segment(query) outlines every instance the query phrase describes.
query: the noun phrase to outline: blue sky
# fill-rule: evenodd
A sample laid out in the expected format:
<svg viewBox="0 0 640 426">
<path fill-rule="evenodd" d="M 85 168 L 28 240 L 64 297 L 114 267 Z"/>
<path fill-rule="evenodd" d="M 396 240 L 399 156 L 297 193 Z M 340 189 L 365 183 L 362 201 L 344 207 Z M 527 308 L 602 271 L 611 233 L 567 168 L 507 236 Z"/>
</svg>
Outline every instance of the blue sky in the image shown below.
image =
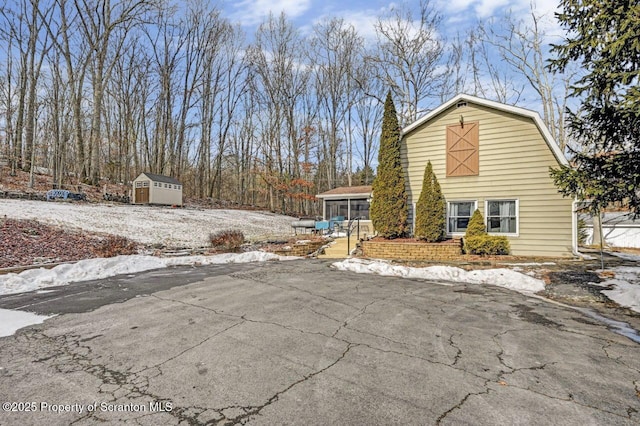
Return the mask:
<svg viewBox="0 0 640 426">
<path fill-rule="evenodd" d="M 373 23 L 377 16 L 394 5 L 398 5 L 403 2 L 396 2 L 376 0 L 240 0 L 222 2 L 221 6 L 226 16 L 233 21 L 238 22 L 249 32 L 267 16 L 271 10 L 276 15 L 283 11 L 301 28 L 309 27 L 320 18 L 328 16 L 341 17 L 355 26 L 363 36 L 373 35 Z M 531 0 L 431 0 L 431 4 L 443 15 L 443 30 L 452 34 L 460 32 L 482 20 L 493 17 L 500 18 L 510 9 L 516 17 L 525 17 L 529 12 Z M 560 0 L 534 0 L 536 11 L 548 15 L 550 22 Z M 418 0 L 406 1 L 406 4 L 417 7 Z"/>
<path fill-rule="evenodd" d="M 419 0 L 398 1 L 380 0 L 221 0 L 219 4 L 225 16 L 235 23 L 240 23 L 250 41 L 256 28 L 271 12 L 277 15 L 283 11 L 299 30 L 303 34 L 311 32 L 313 24 L 324 18 L 338 17 L 353 25 L 359 34 L 371 43 L 375 41 L 374 22 L 395 6 L 405 4 L 417 13 Z M 430 5 L 443 17 L 440 31 L 442 38 L 451 40 L 459 34 L 463 39 L 469 29 L 477 27 L 479 22 L 488 23 L 492 18 L 496 24 L 492 28 L 498 28 L 502 19 L 508 12 L 517 20 L 531 21 L 531 10 L 532 5 L 537 16 L 541 18 L 538 24 L 541 31 L 547 35 L 546 42 L 558 42 L 564 35 L 553 14 L 560 11 L 558 5 L 560 0 L 430 0 Z M 520 106 L 541 112 L 542 105 L 539 97 L 528 84 L 524 76 L 502 62 L 495 50 L 497 67 L 503 67 L 513 80 L 515 85 L 524 90 L 518 98 L 512 99 Z"/>
</svg>

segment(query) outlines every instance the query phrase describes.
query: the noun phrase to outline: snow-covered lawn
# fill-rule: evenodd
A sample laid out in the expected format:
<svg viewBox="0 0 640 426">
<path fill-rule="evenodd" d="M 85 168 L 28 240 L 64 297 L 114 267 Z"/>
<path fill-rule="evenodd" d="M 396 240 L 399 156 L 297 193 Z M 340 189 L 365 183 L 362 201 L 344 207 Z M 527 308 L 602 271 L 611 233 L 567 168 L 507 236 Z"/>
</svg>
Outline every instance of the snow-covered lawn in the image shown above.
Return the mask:
<svg viewBox="0 0 640 426">
<path fill-rule="evenodd" d="M 595 284 L 604 287 L 614 287 L 611 289 L 600 291 L 610 299 L 622 306 L 627 307 L 637 312 L 640 312 L 640 255 L 620 252 L 607 252 L 610 254 L 628 261 L 638 262 L 639 266 L 624 266 L 616 267 L 611 269 L 615 276 L 611 279 Z"/>
<path fill-rule="evenodd" d="M 123 236 L 144 244 L 162 244 L 169 247 L 201 247 L 207 245 L 207 237 L 212 232 L 230 229 L 241 230 L 247 239 L 251 241 L 291 235 L 293 230 L 290 225 L 294 218 L 267 212 L 232 210 L 177 208 L 145 206 L 76 203 L 72 202 L 49 202 L 18 200 L 1 200 L 0 205 L 0 217 L 5 216 L 18 219 L 33 219 L 45 223 L 75 229 Z"/>
<path fill-rule="evenodd" d="M 358 273 L 371 273 L 380 275 L 443 281 L 476 284 L 495 285 L 527 294 L 535 293 L 544 289 L 544 282 L 528 275 L 505 268 L 467 271 L 460 268 L 448 266 L 433 266 L 422 268 L 394 265 L 384 261 L 367 260 L 351 258 L 340 262 L 333 263 L 333 267 L 340 270 L 351 271 Z"/>
<path fill-rule="evenodd" d="M 69 229 L 123 236 L 143 244 L 173 247 L 202 247 L 208 245 L 207 238 L 210 233 L 230 229 L 241 230 L 249 241 L 286 237 L 292 234 L 291 222 L 295 218 L 266 212 L 235 210 L 195 209 L 179 209 L 160 207 L 62 202 L 48 202 L 17 200 L 1 200 L 0 205 L 0 217 L 36 220 L 40 222 Z M 171 258 L 162 258 L 150 256 L 119 256 L 111 258 L 86 259 L 75 263 L 59 265 L 51 269 L 31 269 L 21 273 L 0 275 L 0 295 L 29 291 L 81 281 L 99 279 L 121 274 L 127 274 L 176 265 L 189 265 L 221 263 L 238 263 L 273 260 L 286 260 L 287 258 L 264 252 L 249 252 L 240 254 L 225 254 L 213 256 L 195 256 Z M 47 318 L 26 312 L 0 310 L 0 335 L 11 335 L 18 329 L 27 325 L 40 323 Z"/>
</svg>

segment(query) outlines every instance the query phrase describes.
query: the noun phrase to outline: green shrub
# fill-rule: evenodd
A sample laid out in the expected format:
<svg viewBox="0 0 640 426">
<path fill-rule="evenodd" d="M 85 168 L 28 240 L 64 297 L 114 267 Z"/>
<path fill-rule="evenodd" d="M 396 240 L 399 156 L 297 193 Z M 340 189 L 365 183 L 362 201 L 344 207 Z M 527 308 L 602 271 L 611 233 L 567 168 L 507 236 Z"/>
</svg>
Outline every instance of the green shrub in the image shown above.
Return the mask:
<svg viewBox="0 0 640 426">
<path fill-rule="evenodd" d="M 446 231 L 446 204 L 439 184 L 432 168 L 430 160 L 425 169 L 421 194 L 416 204 L 415 221 L 415 235 L 417 239 L 424 240 L 428 242 L 438 242 L 445 239 Z"/>
<path fill-rule="evenodd" d="M 211 244 L 212 248 L 218 251 L 229 252 L 235 252 L 239 251 L 242 245 L 245 241 L 244 235 L 241 231 L 237 230 L 225 230 L 209 234 L 209 240 Z"/>
<path fill-rule="evenodd" d="M 467 229 L 465 234 L 465 238 L 477 236 L 487 235 L 486 229 L 485 227 L 483 215 L 481 214 L 480 210 L 476 209 L 473 214 L 468 224 Z"/>
<path fill-rule="evenodd" d="M 505 255 L 509 254 L 510 248 L 508 240 L 505 236 L 477 235 L 478 236 L 464 237 L 464 245 L 465 253 L 479 255 Z"/>
<path fill-rule="evenodd" d="M 400 153 L 401 137 L 396 110 L 389 91 L 385 102 L 379 148 L 377 172 L 372 187 L 373 196 L 370 208 L 370 217 L 374 228 L 380 236 L 391 239 L 404 236 L 407 231 L 407 222 L 408 216 L 407 197 L 405 189 L 405 183 Z"/>
</svg>

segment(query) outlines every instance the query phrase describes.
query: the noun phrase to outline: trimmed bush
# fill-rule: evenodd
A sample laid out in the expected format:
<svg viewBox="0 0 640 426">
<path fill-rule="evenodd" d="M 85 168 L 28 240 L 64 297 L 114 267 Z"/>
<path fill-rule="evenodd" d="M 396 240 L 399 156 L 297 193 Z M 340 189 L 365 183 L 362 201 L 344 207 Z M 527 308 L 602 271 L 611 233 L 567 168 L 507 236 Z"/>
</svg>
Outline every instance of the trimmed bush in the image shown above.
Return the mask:
<svg viewBox="0 0 640 426">
<path fill-rule="evenodd" d="M 396 112 L 390 91 L 385 102 L 378 158 L 378 168 L 372 187 L 373 196 L 370 208 L 370 216 L 374 228 L 381 237 L 391 239 L 404 236 L 407 231 L 407 222 L 408 216 L 407 199 L 403 169 L 401 163 L 400 149 L 401 141 L 400 129 Z"/>
<path fill-rule="evenodd" d="M 477 236 L 487 235 L 486 229 L 485 227 L 483 215 L 481 214 L 480 210 L 476 209 L 473 214 L 470 220 L 465 234 L 465 238 Z"/>
<path fill-rule="evenodd" d="M 464 237 L 464 244 L 466 254 L 485 255 L 505 255 L 509 254 L 510 248 L 508 240 L 505 236 L 477 235 L 478 236 Z"/>
<path fill-rule="evenodd" d="M 225 230 L 209 234 L 209 240 L 213 249 L 224 252 L 238 252 L 245 241 L 244 234 L 238 230 Z"/>
<path fill-rule="evenodd" d="M 436 177 L 433 171 L 431 162 L 428 161 L 424 174 L 422 190 L 419 198 L 416 204 L 415 233 L 415 238 L 432 243 L 441 241 L 445 239 L 446 231 L 446 204 Z"/>
</svg>

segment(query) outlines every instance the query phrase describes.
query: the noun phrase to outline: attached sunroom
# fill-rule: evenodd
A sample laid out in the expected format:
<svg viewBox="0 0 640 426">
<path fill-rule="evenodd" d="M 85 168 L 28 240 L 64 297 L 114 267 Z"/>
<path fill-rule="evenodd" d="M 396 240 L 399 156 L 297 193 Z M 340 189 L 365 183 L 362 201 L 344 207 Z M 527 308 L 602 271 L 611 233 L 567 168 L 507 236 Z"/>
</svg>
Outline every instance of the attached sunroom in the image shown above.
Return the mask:
<svg viewBox="0 0 640 426">
<path fill-rule="evenodd" d="M 369 213 L 371 198 L 372 186 L 353 186 L 351 187 L 338 187 L 315 196 L 322 201 L 322 212 L 323 220 L 328 221 L 332 224 L 340 222 L 349 222 L 351 219 L 356 220 L 359 218 L 361 233 L 373 234 L 373 228 L 371 224 Z"/>
</svg>

